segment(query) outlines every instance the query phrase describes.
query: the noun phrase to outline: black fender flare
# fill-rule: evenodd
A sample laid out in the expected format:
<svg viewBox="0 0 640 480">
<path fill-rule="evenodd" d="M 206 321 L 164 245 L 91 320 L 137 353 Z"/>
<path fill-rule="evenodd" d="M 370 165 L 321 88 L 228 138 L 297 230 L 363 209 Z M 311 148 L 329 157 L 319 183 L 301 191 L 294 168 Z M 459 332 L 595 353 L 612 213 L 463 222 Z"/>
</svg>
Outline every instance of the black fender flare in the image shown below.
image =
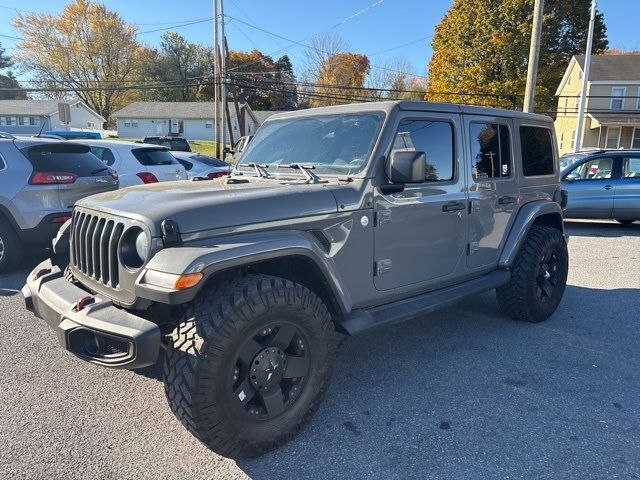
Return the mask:
<svg viewBox="0 0 640 480">
<path fill-rule="evenodd" d="M 517 213 L 506 240 L 501 253 L 498 264 L 499 268 L 509 268 L 513 263 L 519 250 L 532 226 L 538 218 L 549 215 L 557 217 L 562 232 L 564 235 L 564 229 L 562 219 L 562 208 L 558 203 L 547 200 L 537 200 L 525 204 L 521 206 Z"/>
<path fill-rule="evenodd" d="M 341 314 L 345 316 L 352 310 L 352 300 L 331 257 L 311 234 L 303 231 L 267 231 L 262 232 L 220 237 L 208 240 L 206 246 L 198 242 L 192 246 L 188 244 L 161 250 L 149 261 L 136 281 L 135 288 L 137 297 L 169 304 L 180 304 L 193 300 L 207 280 L 224 271 L 276 259 L 283 259 L 295 257 L 302 257 L 314 264 L 322 275 L 323 282 L 328 286 L 332 299 L 339 308 Z M 204 276 L 197 286 L 184 290 L 171 292 L 145 284 L 143 280 L 147 270 L 176 274 L 202 272 Z"/>
</svg>

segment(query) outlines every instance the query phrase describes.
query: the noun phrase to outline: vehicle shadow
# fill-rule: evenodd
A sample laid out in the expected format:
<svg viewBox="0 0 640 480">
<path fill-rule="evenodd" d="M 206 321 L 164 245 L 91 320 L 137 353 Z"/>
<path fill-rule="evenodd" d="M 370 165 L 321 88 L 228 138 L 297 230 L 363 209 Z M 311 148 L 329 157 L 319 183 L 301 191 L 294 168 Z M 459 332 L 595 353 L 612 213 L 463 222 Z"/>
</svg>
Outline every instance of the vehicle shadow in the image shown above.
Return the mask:
<svg viewBox="0 0 640 480">
<path fill-rule="evenodd" d="M 0 297 L 6 297 L 15 295 L 20 293 L 21 288 L 25 285 L 27 276 L 39 263 L 49 257 L 49 252 L 45 250 L 32 250 L 34 251 L 29 251 L 20 264 L 15 268 L 12 271 L 0 274 Z"/>
<path fill-rule="evenodd" d="M 633 313 L 640 310 L 640 289 L 603 290 L 568 286 L 561 306 L 549 320 L 539 325 L 511 321 L 499 312 L 493 293 L 485 294 L 457 306 L 410 322 L 390 326 L 350 339 L 340 348 L 331 387 L 322 406 L 303 433 L 280 449 L 255 459 L 235 462 L 251 478 L 557 478 L 575 478 L 577 472 L 605 473 L 612 464 L 614 456 L 634 472 L 640 467 L 637 456 L 636 427 L 623 428 L 626 421 L 637 425 L 633 412 L 640 408 L 640 373 L 636 368 L 640 355 L 636 346 L 640 336 Z M 609 434 L 596 419 L 606 418 Z"/>
<path fill-rule="evenodd" d="M 626 225 L 620 224 L 616 222 L 611 222 L 593 221 L 593 222 L 565 220 L 565 231 L 571 236 L 594 237 L 608 237 L 612 238 L 619 237 L 640 237 L 640 222 L 636 222 L 632 224 Z"/>
</svg>

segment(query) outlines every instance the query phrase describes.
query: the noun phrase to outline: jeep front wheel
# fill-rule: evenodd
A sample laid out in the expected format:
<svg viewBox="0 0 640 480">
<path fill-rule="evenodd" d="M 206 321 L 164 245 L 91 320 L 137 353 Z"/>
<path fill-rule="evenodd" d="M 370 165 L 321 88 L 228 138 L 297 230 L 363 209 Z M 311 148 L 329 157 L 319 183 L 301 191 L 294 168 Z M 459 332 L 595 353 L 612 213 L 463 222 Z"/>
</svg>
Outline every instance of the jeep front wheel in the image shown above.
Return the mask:
<svg viewBox="0 0 640 480">
<path fill-rule="evenodd" d="M 285 279 L 263 275 L 251 275 L 246 277 L 225 281 L 212 290 L 206 291 L 187 309 L 183 318 L 170 336 L 164 367 L 165 392 L 172 411 L 190 432 L 216 453 L 233 458 L 253 457 L 275 448 L 295 436 L 315 411 L 329 383 L 335 352 L 335 337 L 330 315 L 323 301 L 307 288 Z"/>
<path fill-rule="evenodd" d="M 544 321 L 555 311 L 561 300 L 565 289 L 568 271 L 568 255 L 567 246 L 560 231 L 553 228 L 541 226 L 533 226 L 529 232 L 519 252 L 511 269 L 511 278 L 509 283 L 496 289 L 498 303 L 502 311 L 514 319 L 536 323 Z"/>
</svg>

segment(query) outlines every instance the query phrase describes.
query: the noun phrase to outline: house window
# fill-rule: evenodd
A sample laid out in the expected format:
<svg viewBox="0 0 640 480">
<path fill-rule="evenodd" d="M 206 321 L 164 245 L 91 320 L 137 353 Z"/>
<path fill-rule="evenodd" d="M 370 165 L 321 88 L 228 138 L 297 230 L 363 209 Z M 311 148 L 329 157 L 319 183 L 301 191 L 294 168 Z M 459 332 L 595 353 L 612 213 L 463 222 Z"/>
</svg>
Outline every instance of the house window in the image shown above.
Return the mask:
<svg viewBox="0 0 640 480">
<path fill-rule="evenodd" d="M 29 117 L 27 116 L 22 116 L 24 117 L 19 117 L 18 120 L 20 126 L 25 126 L 29 125 Z"/>
<path fill-rule="evenodd" d="M 0 126 L 2 126 L 6 125 L 6 117 L 0 116 Z"/>
<path fill-rule="evenodd" d="M 95 127 L 95 122 L 89 121 L 87 121 L 87 128 L 91 128 L 94 129 Z"/>
<path fill-rule="evenodd" d="M 7 121 L 7 125 L 11 126 L 11 125 L 15 126 L 17 123 L 17 117 L 13 116 L 11 117 L 6 117 Z"/>
<path fill-rule="evenodd" d="M 621 127 L 608 127 L 606 139 L 605 148 L 610 149 L 615 149 L 619 148 L 620 137 L 621 133 Z"/>
<path fill-rule="evenodd" d="M 634 130 L 632 142 L 632 148 L 635 149 L 640 149 L 640 128 L 636 127 Z"/>
<path fill-rule="evenodd" d="M 564 146 L 564 132 L 561 132 L 560 136 L 559 147 L 560 150 L 563 150 Z"/>
<path fill-rule="evenodd" d="M 567 113 L 568 109 L 568 98 L 565 98 L 564 101 L 564 113 Z"/>
<path fill-rule="evenodd" d="M 131 120 L 124 120 L 124 127 L 131 127 Z"/>
<path fill-rule="evenodd" d="M 33 117 L 29 117 L 29 124 L 32 126 L 39 126 L 40 122 L 40 121 L 39 117 L 37 117 L 31 116 Z"/>
<path fill-rule="evenodd" d="M 213 121 L 211 120 L 206 120 L 205 125 L 206 128 L 208 129 L 212 129 L 213 127 Z"/>
<path fill-rule="evenodd" d="M 573 150 L 575 149 L 576 139 L 576 132 L 574 129 L 571 134 L 571 138 L 570 149 Z"/>
<path fill-rule="evenodd" d="M 626 91 L 626 87 L 613 87 L 611 95 L 612 96 L 611 100 L 610 109 L 615 110 L 622 110 L 624 106 L 624 99 Z"/>
<path fill-rule="evenodd" d="M 131 120 L 131 127 L 134 128 L 138 128 L 139 124 L 138 125 L 138 120 Z"/>
<path fill-rule="evenodd" d="M 640 109 L 640 87 L 638 87 L 638 89 L 636 101 L 636 109 Z"/>
</svg>

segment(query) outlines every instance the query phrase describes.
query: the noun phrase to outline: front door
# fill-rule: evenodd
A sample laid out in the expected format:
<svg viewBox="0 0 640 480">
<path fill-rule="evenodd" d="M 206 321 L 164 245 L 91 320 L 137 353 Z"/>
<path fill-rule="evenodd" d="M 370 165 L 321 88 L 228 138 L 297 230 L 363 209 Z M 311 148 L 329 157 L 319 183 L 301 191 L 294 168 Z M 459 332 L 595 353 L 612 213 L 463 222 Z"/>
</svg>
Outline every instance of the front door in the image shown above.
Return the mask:
<svg viewBox="0 0 640 480">
<path fill-rule="evenodd" d="M 519 192 L 513 158 L 513 126 L 511 120 L 504 118 L 464 115 L 464 123 L 469 140 L 467 148 L 469 196 L 468 249 L 467 264 L 470 269 L 478 269 L 497 265 L 499 253 L 508 228 L 513 220 L 518 204 Z"/>
<path fill-rule="evenodd" d="M 614 178 L 618 178 L 619 174 L 614 169 L 614 157 L 600 157 L 585 161 L 575 166 L 562 180 L 562 188 L 568 191 L 568 203 L 564 214 L 568 218 L 611 218 L 614 202 L 615 186 Z"/>
<path fill-rule="evenodd" d="M 462 141 L 460 137 L 460 115 L 416 113 L 408 112 L 399 119 L 392 150 L 421 151 L 426 153 L 427 171 L 424 183 L 407 185 L 402 192 L 387 195 L 377 190 L 375 200 L 376 217 L 375 234 L 375 287 L 379 290 L 389 290 L 414 285 L 428 287 L 429 283 L 439 283 L 453 278 L 459 273 L 466 247 L 467 200 L 464 169 L 459 159 L 462 152 Z"/>
</svg>

